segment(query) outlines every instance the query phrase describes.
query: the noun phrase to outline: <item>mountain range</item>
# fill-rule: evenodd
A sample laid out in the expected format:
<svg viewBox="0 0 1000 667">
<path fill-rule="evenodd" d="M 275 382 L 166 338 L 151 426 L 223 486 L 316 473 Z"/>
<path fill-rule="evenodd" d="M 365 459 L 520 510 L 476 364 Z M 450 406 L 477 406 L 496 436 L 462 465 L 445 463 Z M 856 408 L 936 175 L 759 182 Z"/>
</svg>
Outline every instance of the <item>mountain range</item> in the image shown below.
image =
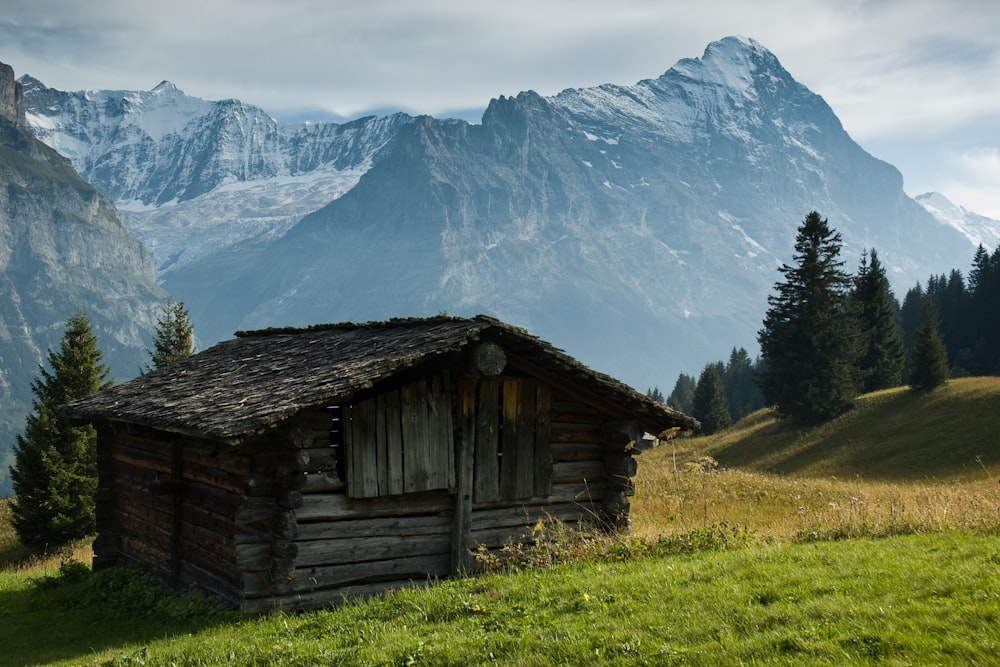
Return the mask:
<svg viewBox="0 0 1000 667">
<path fill-rule="evenodd" d="M 10 67 L 0 63 L 0 302 L 0 496 L 10 490 L 6 472 L 12 460 L 14 435 L 23 429 L 24 417 L 31 404 L 31 383 L 38 375 L 39 365 L 47 362 L 47 352 L 58 349 L 68 317 L 86 311 L 105 358 L 118 378 L 133 377 L 143 366 L 146 347 L 165 293 L 156 283 L 152 257 L 124 227 L 114 203 L 81 178 L 67 159 L 37 139 L 26 129 L 23 91 Z"/>
<path fill-rule="evenodd" d="M 630 85 L 609 84 L 543 96 L 531 91 L 491 100 L 480 123 L 397 114 L 342 123 L 279 123 L 261 109 L 237 100 L 208 101 L 186 95 L 167 81 L 148 91 L 63 92 L 23 75 L 25 125 L 38 139 L 69 159 L 82 178 L 115 201 L 126 228 L 152 254 L 159 286 L 188 307 L 203 348 L 241 329 L 433 314 L 489 314 L 534 332 L 590 365 L 640 388 L 670 385 L 680 371 L 693 373 L 738 345 L 752 350 L 780 264 L 790 262 L 796 228 L 809 211 L 818 210 L 842 236 L 846 267 L 853 271 L 864 249 L 876 247 L 897 294 L 932 274 L 969 266 L 977 239 L 989 245 L 1000 239 L 1000 223 L 957 209 L 946 214 L 940 197 L 908 198 L 898 169 L 870 155 L 847 134 L 831 107 L 787 72 L 773 54 L 753 39 L 728 37 L 708 45 L 701 58 L 682 59 L 659 76 Z"/>
</svg>

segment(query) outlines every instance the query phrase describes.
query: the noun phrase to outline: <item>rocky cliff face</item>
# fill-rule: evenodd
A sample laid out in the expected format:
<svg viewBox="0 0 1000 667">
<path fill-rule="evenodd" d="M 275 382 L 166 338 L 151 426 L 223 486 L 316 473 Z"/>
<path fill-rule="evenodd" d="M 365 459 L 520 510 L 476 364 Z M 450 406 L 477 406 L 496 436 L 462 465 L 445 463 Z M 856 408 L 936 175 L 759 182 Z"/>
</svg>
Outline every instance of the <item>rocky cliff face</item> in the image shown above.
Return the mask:
<svg viewBox="0 0 1000 667">
<path fill-rule="evenodd" d="M 155 283 L 151 257 L 125 229 L 112 202 L 80 178 L 67 160 L 24 130 L 22 112 L 20 126 L 6 113 L 0 120 L 0 361 L 0 496 L 9 491 L 6 462 L 31 400 L 30 386 L 49 351 L 59 345 L 68 316 L 86 311 L 114 376 L 120 379 L 135 376 L 143 365 L 164 293 Z M 16 99 L 10 90 L 13 77 L 2 76 L 7 88 L 0 92 L 1 99 Z"/>
<path fill-rule="evenodd" d="M 16 81 L 13 69 L 8 65 L 0 62 L 0 117 L 20 127 L 25 127 L 25 109 L 22 85 Z"/>
<path fill-rule="evenodd" d="M 201 319 L 238 320 L 240 328 L 345 319 L 367 320 L 406 314 L 486 312 L 529 328 L 591 365 L 641 387 L 669 385 L 681 370 L 694 374 L 707 360 L 724 358 L 734 344 L 752 349 L 780 263 L 790 261 L 795 230 L 809 211 L 817 209 L 844 235 L 846 268 L 853 270 L 863 249 L 874 246 L 900 286 L 924 279 L 932 266 L 945 270 L 969 258 L 970 246 L 960 234 L 941 225 L 903 192 L 899 171 L 867 154 L 848 136 L 828 104 L 793 79 L 772 54 L 755 42 L 732 38 L 710 45 L 702 58 L 682 61 L 658 78 L 633 85 L 566 91 L 549 99 L 531 92 L 492 101 L 479 126 L 421 118 L 401 129 L 391 153 L 373 165 L 350 192 L 300 222 L 243 269 L 191 302 Z M 212 262 L 171 277 L 164 284 L 175 293 L 191 293 L 210 279 Z"/>
<path fill-rule="evenodd" d="M 797 82 L 768 50 L 752 40 L 727 38 L 709 45 L 702 57 L 682 60 L 658 77 L 634 84 L 571 89 L 550 98 L 528 92 L 492 101 L 480 124 L 403 116 L 362 119 L 353 123 L 282 126 L 247 104 L 190 99 L 166 83 L 149 92 L 60 93 L 24 77 L 28 125 L 127 209 L 126 223 L 156 254 L 162 285 L 189 305 L 198 333 L 208 342 L 227 337 L 237 328 L 429 314 L 492 314 L 534 331 L 590 364 L 640 387 L 671 384 L 679 371 L 694 373 L 708 360 L 724 358 L 734 344 L 753 349 L 779 263 L 790 261 L 796 227 L 815 208 L 843 235 L 846 267 L 853 271 L 863 249 L 875 246 L 898 291 L 969 261 L 974 247 L 906 196 L 897 169 L 870 156 L 849 137 L 825 101 Z"/>
<path fill-rule="evenodd" d="M 365 118 L 347 123 L 280 124 L 257 107 L 236 100 L 210 101 L 188 96 L 167 81 L 144 92 L 121 91 L 62 92 L 48 87 L 27 75 L 21 79 L 28 108 L 27 123 L 36 136 L 71 160 L 80 174 L 102 192 L 116 200 L 129 229 L 154 253 L 158 270 L 164 276 L 201 257 L 234 247 L 251 251 L 281 234 L 302 217 L 320 208 L 353 187 L 362 173 L 386 153 L 401 126 L 413 121 L 407 114 Z"/>
</svg>

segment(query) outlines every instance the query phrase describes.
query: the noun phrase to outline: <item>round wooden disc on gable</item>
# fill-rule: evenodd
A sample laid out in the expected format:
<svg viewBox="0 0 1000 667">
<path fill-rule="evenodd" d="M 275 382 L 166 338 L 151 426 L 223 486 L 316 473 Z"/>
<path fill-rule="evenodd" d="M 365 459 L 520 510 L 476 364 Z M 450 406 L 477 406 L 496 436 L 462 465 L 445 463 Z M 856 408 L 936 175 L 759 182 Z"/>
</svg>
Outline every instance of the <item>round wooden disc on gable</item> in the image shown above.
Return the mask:
<svg viewBox="0 0 1000 667">
<path fill-rule="evenodd" d="M 502 348 L 496 343 L 489 341 L 485 341 L 478 344 L 472 349 L 471 356 L 471 363 L 474 370 L 480 374 L 486 376 L 496 376 L 502 373 L 507 363 L 506 356 Z"/>
</svg>

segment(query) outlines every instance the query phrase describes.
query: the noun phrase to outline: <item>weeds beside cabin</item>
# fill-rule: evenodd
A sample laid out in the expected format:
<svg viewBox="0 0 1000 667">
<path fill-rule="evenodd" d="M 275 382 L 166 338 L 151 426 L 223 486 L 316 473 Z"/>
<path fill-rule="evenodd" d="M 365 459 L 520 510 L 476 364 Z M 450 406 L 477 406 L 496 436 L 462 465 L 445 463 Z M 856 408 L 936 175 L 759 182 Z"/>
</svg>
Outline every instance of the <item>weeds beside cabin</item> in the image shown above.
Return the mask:
<svg viewBox="0 0 1000 667">
<path fill-rule="evenodd" d="M 247 612 L 312 608 L 474 568 L 470 550 L 500 548 L 510 540 L 524 539 L 539 519 L 548 516 L 571 524 L 594 523 L 610 528 L 626 528 L 642 434 L 697 427 L 697 422 L 592 369 L 521 329 L 481 316 L 471 319 L 443 317 L 246 332 L 180 362 L 71 404 L 72 414 L 97 428 L 99 481 L 94 567 L 139 563 L 181 590 L 202 589 Z"/>
</svg>

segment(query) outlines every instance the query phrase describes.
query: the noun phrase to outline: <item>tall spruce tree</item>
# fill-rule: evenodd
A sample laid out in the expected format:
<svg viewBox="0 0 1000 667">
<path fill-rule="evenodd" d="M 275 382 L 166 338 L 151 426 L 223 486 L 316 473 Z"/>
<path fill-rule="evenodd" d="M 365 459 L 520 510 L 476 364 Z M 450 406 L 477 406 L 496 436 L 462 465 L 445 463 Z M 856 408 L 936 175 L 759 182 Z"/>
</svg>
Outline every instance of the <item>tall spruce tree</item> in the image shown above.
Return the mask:
<svg viewBox="0 0 1000 667">
<path fill-rule="evenodd" d="M 149 351 L 151 363 L 146 370 L 150 371 L 164 368 L 175 362 L 188 357 L 194 352 L 194 340 L 193 327 L 183 301 L 176 301 L 168 300 L 163 309 L 158 319 L 154 337 L 154 349 Z"/>
<path fill-rule="evenodd" d="M 946 349 L 941 336 L 937 308 L 932 298 L 924 298 L 921 322 L 916 334 L 910 362 L 910 384 L 913 388 L 927 390 L 932 389 L 947 381 L 949 374 Z"/>
<path fill-rule="evenodd" d="M 745 348 L 738 348 L 733 347 L 722 378 L 729 407 L 730 415 L 733 421 L 737 421 L 751 412 L 763 407 L 763 399 L 756 381 L 756 375 L 754 364 Z"/>
<path fill-rule="evenodd" d="M 13 506 L 13 525 L 22 543 L 35 550 L 58 547 L 95 531 L 94 499 L 97 486 L 96 434 L 92 426 L 75 426 L 58 410 L 64 404 L 89 395 L 110 385 L 107 368 L 101 363 L 102 355 L 86 315 L 80 314 L 69 318 L 58 352 L 48 352 L 51 371 L 40 366 L 40 376 L 32 384 L 34 413 L 27 416 L 24 434 L 17 437 L 11 476 L 16 497 Z"/>
<path fill-rule="evenodd" d="M 758 378 L 766 403 L 775 406 L 780 415 L 806 422 L 821 422 L 842 414 L 851 407 L 858 391 L 856 364 L 858 356 L 858 325 L 850 297 L 851 277 L 843 269 L 844 262 L 840 260 L 841 236 L 828 226 L 828 221 L 815 211 L 808 214 L 798 230 L 795 242 L 794 266 L 784 265 L 778 269 L 786 279 L 775 284 L 775 293 L 768 297 L 769 308 L 758 336 L 764 367 Z"/>
<path fill-rule="evenodd" d="M 860 390 L 865 393 L 898 386 L 902 380 L 902 372 L 905 361 L 905 350 L 899 324 L 899 307 L 891 289 L 883 267 L 878 259 L 877 252 L 873 247 L 870 252 L 864 252 L 854 282 L 852 294 L 857 306 L 860 334 L 860 356 L 858 361 Z"/>
<path fill-rule="evenodd" d="M 668 398 L 668 405 L 689 415 L 692 414 L 693 398 L 696 387 L 696 382 L 693 377 L 682 372 L 678 377 L 672 391 Z"/>
<path fill-rule="evenodd" d="M 693 399 L 692 416 L 699 420 L 701 424 L 701 432 L 706 435 L 714 433 L 732 424 L 722 378 L 721 363 L 707 364 L 699 377 L 695 390 Z"/>
<path fill-rule="evenodd" d="M 968 288 L 970 293 L 971 333 L 974 340 L 974 372 L 981 374 L 1000 374 L 1000 244 L 991 256 L 981 244 L 974 255 L 973 267 L 969 275 Z"/>
</svg>

